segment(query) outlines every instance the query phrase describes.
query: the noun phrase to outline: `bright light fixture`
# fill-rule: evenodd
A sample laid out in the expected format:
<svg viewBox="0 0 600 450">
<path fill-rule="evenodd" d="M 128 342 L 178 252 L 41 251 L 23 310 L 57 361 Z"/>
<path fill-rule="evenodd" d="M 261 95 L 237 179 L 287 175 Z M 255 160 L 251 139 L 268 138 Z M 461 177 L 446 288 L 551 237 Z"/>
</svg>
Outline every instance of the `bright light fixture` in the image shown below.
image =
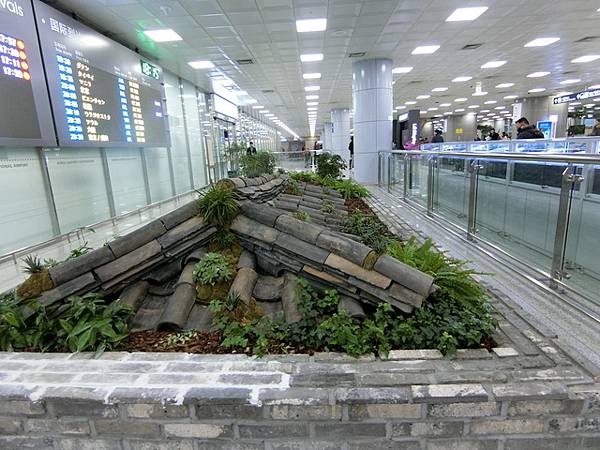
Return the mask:
<svg viewBox="0 0 600 450">
<path fill-rule="evenodd" d="M 261 114 L 266 114 L 270 112 L 269 110 L 262 110 L 258 112 Z"/>
<path fill-rule="evenodd" d="M 600 84 L 596 85 L 593 85 L 588 87 L 588 89 L 600 89 Z"/>
<path fill-rule="evenodd" d="M 464 82 L 469 81 L 473 78 L 469 76 L 460 76 L 453 79 L 452 82 Z"/>
<path fill-rule="evenodd" d="M 540 72 L 535 72 L 528 75 L 526 76 L 529 78 L 537 78 L 546 76 L 550 74 L 550 72 L 544 71 L 538 71 Z"/>
<path fill-rule="evenodd" d="M 392 69 L 392 73 L 395 74 L 403 74 L 411 72 L 413 69 L 413 67 L 396 67 Z"/>
<path fill-rule="evenodd" d="M 431 108 L 426 109 L 429 111 L 436 111 L 440 108 L 435 107 L 431 107 Z"/>
<path fill-rule="evenodd" d="M 303 78 L 306 79 L 320 79 L 321 77 L 321 73 L 305 73 L 304 75 L 303 73 Z"/>
<path fill-rule="evenodd" d="M 494 100 L 490 100 L 488 101 L 487 101 L 483 104 L 495 104 L 498 102 Z"/>
<path fill-rule="evenodd" d="M 255 106 L 251 107 L 254 109 L 264 109 L 264 106 L 257 105 Z"/>
<path fill-rule="evenodd" d="M 506 61 L 489 61 L 481 66 L 481 68 L 485 69 L 490 68 L 497 68 L 502 66 L 506 64 Z"/>
<path fill-rule="evenodd" d="M 484 91 L 478 91 L 480 92 L 475 92 L 471 95 L 474 96 L 484 96 L 488 94 L 488 92 Z"/>
<path fill-rule="evenodd" d="M 432 89 L 432 92 L 444 92 L 448 90 L 448 87 L 440 87 Z"/>
<path fill-rule="evenodd" d="M 459 109 L 456 109 L 455 112 L 463 112 L 466 110 L 462 108 Z"/>
<path fill-rule="evenodd" d="M 504 106 L 499 106 L 494 108 L 496 110 L 502 110 L 507 108 Z"/>
<path fill-rule="evenodd" d="M 542 47 L 547 46 L 560 40 L 560 38 L 556 37 L 552 37 L 548 38 L 538 38 L 531 41 L 524 45 L 524 47 Z"/>
<path fill-rule="evenodd" d="M 451 115 L 454 113 L 450 112 L 444 112 L 443 115 Z"/>
<path fill-rule="evenodd" d="M 532 93 L 536 93 L 543 92 L 547 89 L 543 88 L 533 88 L 535 89 L 531 89 L 527 92 Z"/>
<path fill-rule="evenodd" d="M 451 105 L 451 103 L 444 103 L 440 104 L 440 107 L 450 107 Z"/>
<path fill-rule="evenodd" d="M 499 89 L 503 88 L 507 88 L 511 87 L 515 85 L 515 83 L 503 83 L 496 85 L 496 88 L 500 88 Z"/>
<path fill-rule="evenodd" d="M 307 106 L 318 106 L 319 102 L 307 102 Z"/>
<path fill-rule="evenodd" d="M 320 86 L 306 86 L 305 89 L 306 93 L 307 92 L 319 91 L 320 90 Z"/>
<path fill-rule="evenodd" d="M 519 97 L 516 95 L 507 95 L 509 96 L 505 96 L 502 98 L 507 99 L 515 99 Z"/>
<path fill-rule="evenodd" d="M 594 61 L 598 59 L 600 59 L 600 55 L 586 55 L 572 60 L 571 62 L 574 63 L 585 63 Z"/>
<path fill-rule="evenodd" d="M 306 100 L 315 100 L 319 99 L 319 95 L 308 95 L 304 98 L 306 98 Z"/>
<path fill-rule="evenodd" d="M 413 55 L 424 54 L 431 54 L 436 52 L 440 47 L 439 45 L 430 45 L 426 46 L 419 46 L 415 48 L 412 52 Z"/>
<path fill-rule="evenodd" d="M 479 108 L 481 106 L 479 105 L 471 105 L 469 106 L 468 107 L 468 108 L 473 109 Z"/>
<path fill-rule="evenodd" d="M 467 7 L 465 8 L 459 8 L 454 11 L 446 20 L 447 22 L 466 21 L 470 21 L 475 20 L 485 12 L 488 10 L 488 7 Z"/>
<path fill-rule="evenodd" d="M 307 111 L 318 111 L 318 107 L 307 107 Z"/>
<path fill-rule="evenodd" d="M 406 109 L 406 106 L 402 105 L 400 106 L 398 106 L 394 109 L 398 110 L 402 109 Z"/>
<path fill-rule="evenodd" d="M 581 79 L 566 79 L 568 80 L 561 81 L 560 84 L 563 85 L 572 84 L 581 82 Z"/>
<path fill-rule="evenodd" d="M 154 41 L 157 42 L 164 42 L 181 41 L 183 38 L 177 33 L 171 29 L 159 29 L 157 30 L 148 30 L 144 31 L 144 34 Z"/>
<path fill-rule="evenodd" d="M 464 102 L 468 100 L 467 98 L 457 98 L 453 101 L 456 102 Z"/>
<path fill-rule="evenodd" d="M 265 114 L 265 117 L 275 117 L 275 114 L 271 113 L 267 114 Z"/>
<path fill-rule="evenodd" d="M 198 61 L 194 61 L 188 62 L 188 65 L 195 69 L 199 70 L 202 69 L 211 69 L 215 67 L 213 63 L 209 61 L 205 60 L 202 60 Z"/>
<path fill-rule="evenodd" d="M 315 19 L 311 19 L 297 20 L 296 23 L 297 32 L 301 33 L 304 32 L 310 32 L 325 31 L 327 26 L 327 18 L 317 18 Z"/>
<path fill-rule="evenodd" d="M 427 99 L 431 97 L 431 96 L 426 94 L 424 95 L 420 95 L 415 98 L 418 100 Z"/>
<path fill-rule="evenodd" d="M 480 113 L 489 113 L 490 111 L 491 110 L 483 109 L 485 110 L 481 110 Z"/>
<path fill-rule="evenodd" d="M 324 55 L 321 53 L 316 53 L 314 54 L 301 54 L 300 58 L 302 62 L 314 62 L 321 61 L 324 59 Z"/>
<path fill-rule="evenodd" d="M 404 103 L 406 104 L 404 105 L 414 105 L 418 103 L 415 101 L 408 101 Z"/>
</svg>

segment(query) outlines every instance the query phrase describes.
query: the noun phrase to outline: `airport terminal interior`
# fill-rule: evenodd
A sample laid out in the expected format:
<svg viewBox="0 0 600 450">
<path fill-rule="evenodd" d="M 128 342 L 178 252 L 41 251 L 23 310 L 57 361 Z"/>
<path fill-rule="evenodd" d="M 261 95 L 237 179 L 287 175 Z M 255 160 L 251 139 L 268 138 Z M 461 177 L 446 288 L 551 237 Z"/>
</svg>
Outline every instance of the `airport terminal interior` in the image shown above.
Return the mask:
<svg viewBox="0 0 600 450">
<path fill-rule="evenodd" d="M 0 0 L 0 449 L 73 450 L 529 450 L 599 450 L 600 439 L 600 1 L 579 0 Z"/>
</svg>

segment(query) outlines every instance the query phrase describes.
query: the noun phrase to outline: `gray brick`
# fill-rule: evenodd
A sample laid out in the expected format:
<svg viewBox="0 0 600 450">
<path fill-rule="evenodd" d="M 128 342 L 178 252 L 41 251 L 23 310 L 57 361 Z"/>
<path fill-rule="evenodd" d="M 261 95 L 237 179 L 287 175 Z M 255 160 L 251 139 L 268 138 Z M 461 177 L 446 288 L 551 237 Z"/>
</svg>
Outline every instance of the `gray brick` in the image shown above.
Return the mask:
<svg viewBox="0 0 600 450">
<path fill-rule="evenodd" d="M 471 423 L 470 428 L 470 434 L 504 434 L 508 435 L 515 434 L 541 433 L 544 429 L 544 421 L 537 419 L 505 419 L 501 420 L 478 420 Z"/>
<path fill-rule="evenodd" d="M 56 266 L 49 269 L 49 273 L 56 287 L 85 273 L 90 271 L 95 268 L 107 263 L 115 259 L 114 255 L 108 247 L 104 246 L 78 257 L 78 258 L 63 262 Z"/>
<path fill-rule="evenodd" d="M 443 359 L 443 354 L 438 350 L 391 350 L 388 354 L 386 359 L 391 360 L 418 360 L 439 359 Z"/>
<path fill-rule="evenodd" d="M 442 440 L 428 440 L 426 447 L 427 450 L 497 450 L 499 444 L 497 440 L 471 440 L 459 439 L 453 440 L 446 439 Z"/>
<path fill-rule="evenodd" d="M 191 218 L 171 229 L 162 236 L 157 239 L 158 242 L 164 250 L 176 244 L 191 238 L 197 233 L 209 227 L 209 225 L 205 223 L 201 217 L 197 216 Z"/>
<path fill-rule="evenodd" d="M 598 449 L 598 444 L 600 441 L 596 441 L 596 446 L 592 447 L 584 447 L 581 437 L 557 438 L 547 438 L 538 437 L 534 438 L 528 438 L 506 439 L 504 446 L 504 450 L 571 450 Z"/>
<path fill-rule="evenodd" d="M 117 259 L 107 264 L 93 270 L 102 282 L 105 282 L 135 267 L 144 263 L 151 258 L 159 254 L 162 249 L 158 241 L 154 240 Z"/>
<path fill-rule="evenodd" d="M 94 423 L 96 431 L 99 435 L 137 436 L 158 437 L 160 434 L 159 424 L 155 423 L 125 420 L 96 420 Z"/>
<path fill-rule="evenodd" d="M 272 425 L 265 424 L 251 425 L 239 425 L 239 434 L 241 439 L 286 439 L 296 437 L 308 437 L 308 425 L 300 423 L 287 423 L 279 425 L 278 424 Z"/>
<path fill-rule="evenodd" d="M 516 383 L 512 384 L 494 385 L 492 387 L 493 395 L 499 400 L 535 400 L 566 399 L 568 395 L 566 387 L 555 383 Z"/>
<path fill-rule="evenodd" d="M 453 357 L 453 358 L 458 359 L 489 359 L 493 357 L 492 353 L 485 349 L 458 349 Z"/>
<path fill-rule="evenodd" d="M 297 442 L 275 443 L 271 443 L 269 447 L 272 450 L 344 450 L 344 445 L 339 443 L 325 442 L 315 442 L 299 441 Z"/>
<path fill-rule="evenodd" d="M 223 437 L 232 437 L 232 431 L 231 426 L 219 424 L 185 423 L 166 423 L 164 426 L 164 432 L 167 437 L 194 438 L 203 439 L 213 439 Z"/>
<path fill-rule="evenodd" d="M 264 445 L 261 443 L 243 443 L 226 440 L 221 440 L 217 441 L 211 441 L 205 442 L 199 441 L 195 441 L 196 446 L 197 450 L 264 450 Z"/>
<path fill-rule="evenodd" d="M 7 400 L 9 401 L 0 400 L 0 415 L 19 416 L 31 416 L 42 415 L 46 412 L 44 404 L 40 402 L 34 402 L 22 400 Z"/>
<path fill-rule="evenodd" d="M 325 389 L 303 388 L 291 388 L 286 390 L 278 389 L 262 389 L 259 393 L 259 401 L 266 405 L 325 405 L 329 404 L 329 392 Z"/>
<path fill-rule="evenodd" d="M 91 430 L 88 420 L 84 418 L 62 418 L 58 420 L 38 419 L 28 419 L 26 423 L 26 428 L 29 433 L 39 433 L 43 434 L 50 433 L 56 433 L 68 435 L 89 435 Z"/>
<path fill-rule="evenodd" d="M 248 404 L 251 390 L 242 388 L 193 388 L 186 392 L 184 399 L 184 404 L 209 405 L 220 405 L 243 404 Z"/>
<path fill-rule="evenodd" d="M 414 436 L 453 437 L 463 436 L 464 425 L 463 421 L 456 421 L 452 422 L 446 421 L 444 422 L 417 422 L 412 425 L 411 434 Z"/>
<path fill-rule="evenodd" d="M 162 441 L 154 441 L 128 440 L 130 450 L 193 450 L 193 441 L 189 440 L 169 440 L 168 442 Z"/>
<path fill-rule="evenodd" d="M 487 393 L 481 384 L 448 384 L 446 385 L 434 385 L 412 386 L 412 393 L 414 402 L 422 402 L 435 403 L 448 402 L 452 403 L 459 402 L 487 401 L 488 397 Z"/>
<path fill-rule="evenodd" d="M 335 392 L 335 396 L 336 402 L 347 404 L 360 404 L 383 403 L 395 404 L 400 403 L 408 403 L 410 396 L 410 389 L 403 387 L 401 388 L 360 388 L 338 389 Z"/>
<path fill-rule="evenodd" d="M 103 402 L 110 391 L 106 388 L 98 388 L 74 386 L 50 386 L 44 390 L 42 397 L 47 401 L 62 400 L 71 401 L 69 400 L 83 401 L 87 400 L 94 401 Z"/>
<path fill-rule="evenodd" d="M 550 433 L 569 432 L 600 432 L 600 417 L 596 416 L 597 417 L 581 417 L 577 418 L 573 417 L 557 418 L 551 419 L 548 424 L 548 429 Z"/>
<path fill-rule="evenodd" d="M 187 405 L 172 405 L 150 404 L 129 404 L 125 406 L 125 410 L 128 417 L 135 418 L 176 418 L 187 417 L 191 414 Z"/>
<path fill-rule="evenodd" d="M 420 418 L 422 414 L 423 405 L 419 404 L 360 404 L 356 405 L 349 405 L 348 410 L 349 418 L 353 420 L 371 418 Z"/>
<path fill-rule="evenodd" d="M 60 450 L 122 450 L 123 446 L 119 440 L 93 439 L 59 439 L 57 442 L 57 449 Z"/>
<path fill-rule="evenodd" d="M 168 231 L 160 220 L 155 220 L 127 234 L 108 243 L 108 245 L 116 258 L 120 257 L 144 245 Z"/>
<path fill-rule="evenodd" d="M 342 416 L 342 409 L 340 405 L 332 406 L 305 406 L 283 405 L 275 405 L 271 407 L 271 417 L 276 420 L 304 420 L 308 419 L 319 420 L 341 420 Z"/>
<path fill-rule="evenodd" d="M 0 449 L 5 450 L 24 450 L 28 449 L 37 450 L 55 450 L 53 439 L 49 437 L 38 437 L 30 436 L 26 437 L 20 436 L 9 436 L 5 437 L 0 435 Z"/>
<path fill-rule="evenodd" d="M 82 416 L 89 417 L 114 418 L 118 416 L 119 412 L 117 407 L 113 405 L 108 405 L 98 401 L 79 400 L 67 399 L 55 399 L 46 402 L 52 415 L 60 417 L 65 416 Z"/>
<path fill-rule="evenodd" d="M 384 423 L 355 423 L 333 424 L 327 424 L 317 423 L 315 426 L 315 431 L 317 438 L 346 439 L 357 437 L 386 437 L 386 427 Z"/>
<path fill-rule="evenodd" d="M 46 306 L 48 306 L 58 301 L 85 290 L 89 289 L 98 284 L 92 274 L 88 272 L 78 277 L 68 281 L 52 289 L 41 294 L 41 295 L 38 299 L 39 304 Z M 24 315 L 30 316 L 32 312 L 28 312 Z"/>
<path fill-rule="evenodd" d="M 510 401 L 507 413 L 508 416 L 538 416 L 554 414 L 580 414 L 582 411 L 584 403 L 582 400 L 535 400 L 531 401 Z"/>
<path fill-rule="evenodd" d="M 70 382 L 75 378 L 77 374 L 73 373 L 63 373 L 41 372 L 26 372 L 22 373 L 15 377 L 14 381 L 19 383 L 30 384 L 44 383 L 53 384 L 66 384 Z"/>
<path fill-rule="evenodd" d="M 313 373 L 294 375 L 291 378 L 290 384 L 295 387 L 324 387 L 347 386 L 354 386 L 356 383 L 356 378 L 354 373 L 339 373 L 331 372 L 329 373 Z"/>
<path fill-rule="evenodd" d="M 458 403 L 442 404 L 428 405 L 428 416 L 433 417 L 482 417 L 499 415 L 499 404 L 495 402 L 484 402 L 480 403 Z"/>
<path fill-rule="evenodd" d="M 219 375 L 219 383 L 238 385 L 259 385 L 276 384 L 281 382 L 281 374 L 276 374 L 244 373 L 231 373 Z"/>
<path fill-rule="evenodd" d="M 23 422 L 19 419 L 7 417 L 0 417 L 0 435 L 9 435 L 18 434 L 23 428 Z"/>
<path fill-rule="evenodd" d="M 177 399 L 181 393 L 181 390 L 170 388 L 138 387 L 140 388 L 115 388 L 108 399 L 109 403 L 119 403 L 138 404 L 142 398 L 145 403 L 154 404 L 169 404 L 176 403 Z"/>
<path fill-rule="evenodd" d="M 224 405 L 198 404 L 195 409 L 196 418 L 200 420 L 207 420 L 230 419 L 234 418 L 237 420 L 243 419 L 248 420 L 259 420 L 263 417 L 263 412 L 262 408 L 252 405 L 240 404 Z"/>
<path fill-rule="evenodd" d="M 358 442 L 350 442 L 348 446 L 348 450 L 421 450 L 421 444 L 417 441 L 406 441 L 404 440 L 400 442 L 387 441 L 383 440 L 379 441 L 369 440 L 370 441 Z"/>
</svg>

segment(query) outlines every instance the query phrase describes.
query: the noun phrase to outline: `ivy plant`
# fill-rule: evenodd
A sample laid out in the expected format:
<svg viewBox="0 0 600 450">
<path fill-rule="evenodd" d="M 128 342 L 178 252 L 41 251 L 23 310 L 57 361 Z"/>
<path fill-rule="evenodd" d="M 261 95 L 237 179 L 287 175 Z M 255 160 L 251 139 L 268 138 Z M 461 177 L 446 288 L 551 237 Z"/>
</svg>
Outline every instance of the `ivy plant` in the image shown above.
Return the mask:
<svg viewBox="0 0 600 450">
<path fill-rule="evenodd" d="M 231 280 L 233 274 L 229 267 L 229 263 L 225 256 L 215 252 L 208 253 L 195 265 L 193 273 L 193 280 L 197 283 L 204 285 L 210 285 L 214 286 L 217 283 Z"/>
</svg>

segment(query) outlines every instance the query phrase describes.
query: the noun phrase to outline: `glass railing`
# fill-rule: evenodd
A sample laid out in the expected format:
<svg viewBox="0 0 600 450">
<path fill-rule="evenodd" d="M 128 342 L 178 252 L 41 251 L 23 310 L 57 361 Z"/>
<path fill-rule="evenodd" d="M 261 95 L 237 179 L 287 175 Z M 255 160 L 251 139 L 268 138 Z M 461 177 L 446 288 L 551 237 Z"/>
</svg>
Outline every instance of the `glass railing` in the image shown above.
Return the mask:
<svg viewBox="0 0 600 450">
<path fill-rule="evenodd" d="M 276 167 L 284 169 L 289 172 L 310 171 L 314 169 L 315 165 L 315 155 L 321 153 L 321 151 L 308 150 L 303 152 L 271 152 L 276 158 Z"/>
<path fill-rule="evenodd" d="M 421 150 L 396 151 L 380 155 L 390 165 L 390 171 L 380 177 L 380 184 L 387 185 L 389 192 L 422 207 L 432 216 L 449 221 L 464 229 L 469 240 L 482 239 L 548 275 L 548 283 L 554 287 L 565 284 L 600 302 L 597 293 L 600 288 L 600 240 L 598 236 L 600 217 L 600 139 L 583 138 L 558 140 L 469 142 L 433 144 L 424 145 Z"/>
</svg>

